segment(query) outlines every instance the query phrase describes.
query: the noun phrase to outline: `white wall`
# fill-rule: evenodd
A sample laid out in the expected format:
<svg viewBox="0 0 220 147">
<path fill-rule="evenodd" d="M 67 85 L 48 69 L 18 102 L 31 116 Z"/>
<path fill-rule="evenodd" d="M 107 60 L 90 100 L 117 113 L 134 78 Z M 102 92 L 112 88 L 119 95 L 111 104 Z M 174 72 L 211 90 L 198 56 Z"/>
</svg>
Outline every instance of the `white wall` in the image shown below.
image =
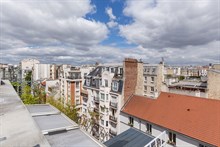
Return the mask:
<svg viewBox="0 0 220 147">
<path fill-rule="evenodd" d="M 50 77 L 50 64 L 34 64 L 33 69 L 32 73 L 33 71 L 33 81 L 36 81 L 42 79 L 49 79 Z"/>
<path fill-rule="evenodd" d="M 175 132 L 176 136 L 176 146 L 181 147 L 195 147 L 199 146 L 200 143 L 201 145 L 201 141 L 197 140 L 194 139 L 184 135 L 177 132 Z M 129 129 L 131 127 L 128 125 L 129 119 L 129 115 L 126 114 L 122 112 L 120 114 L 120 133 L 121 133 Z M 164 131 L 166 131 L 167 133 L 167 139 L 168 137 L 168 133 L 170 130 L 167 129 L 154 124 L 147 122 L 152 125 L 152 136 L 156 137 L 162 133 Z M 144 132 L 146 132 L 146 125 L 147 121 L 138 119 L 138 118 L 133 117 L 134 119 L 134 123 L 133 127 L 140 130 Z M 171 145 L 167 144 L 168 147 L 174 147 Z"/>
</svg>

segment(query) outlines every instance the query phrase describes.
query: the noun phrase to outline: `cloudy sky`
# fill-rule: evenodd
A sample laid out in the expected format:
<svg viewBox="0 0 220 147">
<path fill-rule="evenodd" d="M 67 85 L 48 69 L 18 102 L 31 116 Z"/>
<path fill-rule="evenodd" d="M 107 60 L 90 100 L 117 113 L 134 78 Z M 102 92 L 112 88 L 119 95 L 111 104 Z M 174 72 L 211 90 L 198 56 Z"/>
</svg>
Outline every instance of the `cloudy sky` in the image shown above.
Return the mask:
<svg viewBox="0 0 220 147">
<path fill-rule="evenodd" d="M 43 63 L 67 63 L 77 65 L 99 62 L 101 63 L 112 62 L 120 62 L 127 57 L 137 58 L 149 63 L 158 63 L 163 56 L 167 64 L 181 65 L 182 64 L 204 64 L 220 62 L 220 0 L 122 0 L 1 0 L 0 5 L 0 21 L 1 23 L 0 28 L 1 32 L 0 37 L 0 63 L 9 63 L 16 64 L 21 60 L 25 58 L 34 58 L 38 59 Z"/>
</svg>

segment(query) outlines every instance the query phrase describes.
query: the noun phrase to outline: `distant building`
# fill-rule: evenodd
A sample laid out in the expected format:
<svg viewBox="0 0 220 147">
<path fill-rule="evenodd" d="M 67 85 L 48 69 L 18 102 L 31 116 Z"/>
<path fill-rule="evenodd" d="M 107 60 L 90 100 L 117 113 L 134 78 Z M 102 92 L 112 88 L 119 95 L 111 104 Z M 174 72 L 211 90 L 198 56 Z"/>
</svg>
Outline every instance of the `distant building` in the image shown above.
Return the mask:
<svg viewBox="0 0 220 147">
<path fill-rule="evenodd" d="M 145 146 L 154 146 L 156 143 L 159 147 L 163 142 L 167 147 L 178 146 L 203 147 L 208 146 L 220 146 L 220 116 L 220 101 L 216 100 L 208 99 L 203 99 L 195 97 L 175 94 L 161 92 L 160 96 L 157 99 L 153 99 L 141 96 L 135 95 L 131 96 L 127 102 L 122 109 L 120 115 L 120 132 L 123 132 L 127 130 L 132 127 L 138 129 L 156 138 L 148 144 Z"/>
<path fill-rule="evenodd" d="M 40 62 L 38 60 L 34 59 L 25 59 L 21 61 L 20 64 L 20 75 L 22 82 L 28 72 L 32 71 L 34 64 L 39 64 Z"/>
<path fill-rule="evenodd" d="M 50 79 L 50 64 L 43 64 L 37 63 L 33 65 L 32 74 L 32 80 L 35 81 L 47 79 Z"/>
<path fill-rule="evenodd" d="M 143 74 L 144 78 L 144 91 L 143 95 L 146 96 L 154 98 L 158 96 L 158 92 L 159 94 L 161 91 L 162 83 L 164 80 L 164 65 L 162 64 L 145 64 L 143 65 L 144 70 Z"/>
<path fill-rule="evenodd" d="M 164 83 L 163 86 L 163 90 L 161 91 L 165 92 L 168 92 L 178 94 L 193 96 L 199 97 L 208 98 L 207 82 L 197 81 L 183 80 L 181 81 L 177 81 L 170 83 Z"/>
</svg>

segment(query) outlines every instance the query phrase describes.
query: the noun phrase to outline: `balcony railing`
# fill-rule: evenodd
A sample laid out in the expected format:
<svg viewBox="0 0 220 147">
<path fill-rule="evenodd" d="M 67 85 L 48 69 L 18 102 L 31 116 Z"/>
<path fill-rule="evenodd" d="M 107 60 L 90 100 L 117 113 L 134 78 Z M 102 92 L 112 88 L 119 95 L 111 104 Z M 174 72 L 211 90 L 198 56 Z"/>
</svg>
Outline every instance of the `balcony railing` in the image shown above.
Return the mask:
<svg viewBox="0 0 220 147">
<path fill-rule="evenodd" d="M 66 78 L 71 79 L 81 79 L 81 76 L 69 76 Z"/>
<path fill-rule="evenodd" d="M 115 108 L 113 109 L 117 109 L 118 105 L 116 104 L 118 103 L 110 102 L 110 107 Z"/>
<path fill-rule="evenodd" d="M 111 129 L 110 128 L 109 132 L 111 135 L 116 136 L 117 135 L 117 131 L 115 131 Z"/>
<path fill-rule="evenodd" d="M 167 142 L 166 131 L 163 132 L 159 135 L 146 145 L 143 147 L 154 147 L 154 146 L 158 147 L 162 147 L 166 146 Z"/>
<path fill-rule="evenodd" d="M 117 118 L 113 116 L 110 115 L 109 117 L 110 121 L 115 122 L 113 123 L 117 123 Z"/>
<path fill-rule="evenodd" d="M 94 101 L 95 103 L 99 103 L 99 97 L 94 97 Z"/>
<path fill-rule="evenodd" d="M 94 111 L 94 112 L 99 113 L 99 108 L 96 108 L 95 106 Z"/>
</svg>

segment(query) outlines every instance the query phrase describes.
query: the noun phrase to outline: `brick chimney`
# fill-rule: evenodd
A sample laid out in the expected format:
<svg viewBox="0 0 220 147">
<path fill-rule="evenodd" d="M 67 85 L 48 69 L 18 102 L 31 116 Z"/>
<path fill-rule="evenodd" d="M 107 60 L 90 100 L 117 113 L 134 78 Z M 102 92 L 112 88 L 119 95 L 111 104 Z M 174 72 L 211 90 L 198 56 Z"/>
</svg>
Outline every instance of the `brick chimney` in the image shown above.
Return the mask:
<svg viewBox="0 0 220 147">
<path fill-rule="evenodd" d="M 138 62 L 138 60 L 136 59 L 129 58 L 125 58 L 123 66 L 124 70 L 124 79 L 123 96 L 124 96 L 123 100 L 123 104 L 127 101 L 132 94 L 135 94 L 142 95 L 143 89 L 143 62 Z"/>
</svg>

